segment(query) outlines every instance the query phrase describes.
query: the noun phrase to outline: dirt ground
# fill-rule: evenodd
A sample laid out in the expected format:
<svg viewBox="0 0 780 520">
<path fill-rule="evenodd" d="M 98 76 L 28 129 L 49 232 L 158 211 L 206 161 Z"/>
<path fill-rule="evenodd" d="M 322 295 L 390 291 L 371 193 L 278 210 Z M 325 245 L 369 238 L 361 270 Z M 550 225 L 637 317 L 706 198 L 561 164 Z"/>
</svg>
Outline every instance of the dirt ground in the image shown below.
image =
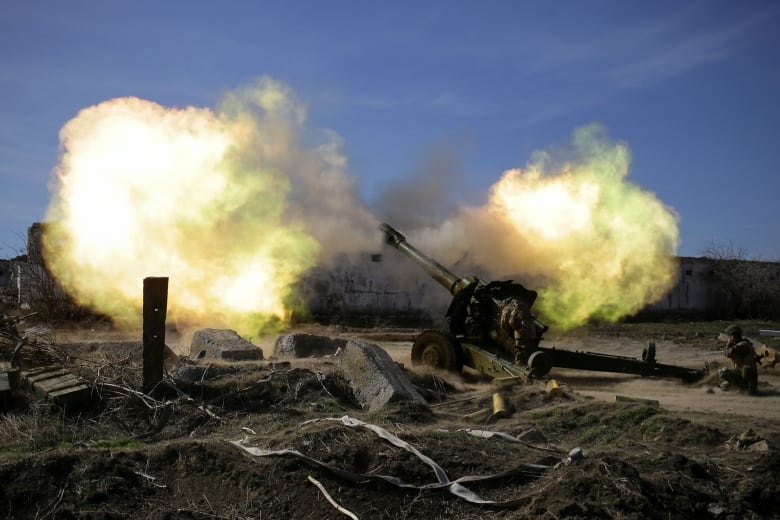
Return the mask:
<svg viewBox="0 0 780 520">
<path fill-rule="evenodd" d="M 710 375 L 692 384 L 637 376 L 555 369 L 551 373 L 563 392 L 550 398 L 542 385 L 514 386 L 500 390 L 509 414 L 476 422 L 465 417 L 491 405 L 497 389 L 485 378 L 469 369 L 458 375 L 411 367 L 409 353 L 414 330 L 305 327 L 302 332 L 361 339 L 385 348 L 427 399 L 427 404 L 400 401 L 373 412 L 362 410 L 331 359 L 281 360 L 207 365 L 168 360 L 165 392 L 153 397 L 142 395 L 140 335 L 114 331 L 103 324 L 58 329 L 48 349 L 29 349 L 25 364 L 53 362 L 66 366 L 90 383 L 95 392 L 88 408 L 67 412 L 26 395 L 15 395 L 0 417 L 0 518 L 320 519 L 717 518 L 780 518 L 780 368 L 760 370 L 759 397 L 719 388 L 716 371 L 724 362 L 719 334 L 726 324 L 709 322 L 592 326 L 545 339 L 545 346 L 639 357 L 648 340 L 656 343 L 658 362 L 696 368 L 709 365 Z M 171 331 L 165 341 L 174 353 L 187 354 L 189 336 Z M 758 337 L 759 329 L 780 330 L 780 324 L 751 322 L 742 325 L 756 343 L 775 341 Z M 274 336 L 254 341 L 270 357 Z M 0 360 L 7 360 L 8 346 L 0 343 Z"/>
</svg>

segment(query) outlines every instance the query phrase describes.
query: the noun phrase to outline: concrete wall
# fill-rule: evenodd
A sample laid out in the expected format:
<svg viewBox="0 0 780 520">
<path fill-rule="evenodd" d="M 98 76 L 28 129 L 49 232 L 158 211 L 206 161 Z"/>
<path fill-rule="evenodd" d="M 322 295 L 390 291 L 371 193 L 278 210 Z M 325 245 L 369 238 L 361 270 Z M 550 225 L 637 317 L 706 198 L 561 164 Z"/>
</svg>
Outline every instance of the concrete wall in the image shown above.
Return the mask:
<svg viewBox="0 0 780 520">
<path fill-rule="evenodd" d="M 69 300 L 66 293 L 41 264 L 26 262 L 21 262 L 16 265 L 18 276 L 17 280 L 18 304 L 21 309 L 30 309 L 42 305 L 50 312 L 69 306 Z"/>
<path fill-rule="evenodd" d="M 12 269 L 12 260 L 0 260 L 0 289 L 11 289 Z"/>
<path fill-rule="evenodd" d="M 10 260 L 0 260 L 0 307 L 0 314 L 8 306 L 13 306 L 17 305 L 17 294 L 14 274 L 14 261 Z"/>
<path fill-rule="evenodd" d="M 720 299 L 719 290 L 712 276 L 712 260 L 705 258 L 681 257 L 674 288 L 658 301 L 649 305 L 642 312 L 646 314 L 688 314 L 705 316 L 716 313 L 723 308 L 723 303 Z"/>
<path fill-rule="evenodd" d="M 315 317 L 336 319 L 340 316 L 360 316 L 391 319 L 403 318 L 428 320 L 441 323 L 451 300 L 449 293 L 406 259 L 401 257 L 401 262 L 407 262 L 409 270 L 403 275 L 391 275 L 399 269 L 394 258 L 374 255 L 364 257 L 354 264 L 343 263 L 336 267 L 319 269 L 304 281 L 304 297 Z M 639 317 L 681 317 L 716 319 L 729 312 L 732 302 L 726 301 L 713 274 L 713 266 L 719 261 L 706 258 L 680 257 L 675 286 L 658 301 L 648 305 L 639 313 Z M 756 262 L 755 269 L 769 269 L 777 272 L 776 280 L 780 280 L 780 263 Z"/>
<path fill-rule="evenodd" d="M 298 285 L 301 306 L 307 308 L 311 316 L 321 320 L 347 322 L 370 326 L 385 322 L 438 326 L 444 324 L 444 316 L 451 300 L 449 292 L 402 255 L 393 252 L 389 255 L 365 254 L 354 261 L 343 258 L 313 270 Z M 688 315 L 705 318 L 718 317 L 730 302 L 724 302 L 716 281 L 712 275 L 715 260 L 704 258 L 680 257 L 675 287 L 658 301 L 647 306 L 640 314 L 655 316 L 673 316 Z M 57 305 L 59 300 L 66 304 L 67 297 L 58 286 L 49 280 L 41 264 L 40 250 L 42 226 L 35 223 L 28 231 L 28 254 L 31 262 L 0 261 L 0 289 L 4 283 L 18 286 L 18 304 L 23 307 L 35 306 L 36 299 L 48 297 L 47 306 Z M 770 270 L 768 280 L 780 280 L 780 263 L 759 262 L 758 268 Z M 474 273 L 458 273 L 465 276 Z"/>
<path fill-rule="evenodd" d="M 370 325 L 385 321 L 429 324 L 442 320 L 449 302 L 448 292 L 423 273 L 399 272 L 396 266 L 383 255 L 365 254 L 356 261 L 342 260 L 330 266 L 315 269 L 300 282 L 299 289 L 307 308 L 315 317 L 326 320 L 348 321 Z"/>
<path fill-rule="evenodd" d="M 42 237 L 44 225 L 35 223 L 28 228 L 27 239 L 27 252 L 26 259 L 11 261 L 11 290 L 15 293 L 17 306 L 22 309 L 43 309 L 51 317 L 60 315 L 63 309 L 71 307 L 70 301 L 66 293 L 59 284 L 50 275 L 44 264 L 42 254 Z"/>
<path fill-rule="evenodd" d="M 3 306 L 18 307 L 19 303 L 18 294 L 20 265 L 27 265 L 26 260 L 12 259 L 14 260 L 0 260 L 0 302 Z"/>
<path fill-rule="evenodd" d="M 642 313 L 679 316 L 688 315 L 700 318 L 721 318 L 731 315 L 739 308 L 743 312 L 761 314 L 776 308 L 778 293 L 777 288 L 780 283 L 780 263 L 744 260 L 720 260 L 705 258 L 680 257 L 676 283 L 672 290 L 657 302 L 647 306 Z M 730 277 L 733 291 L 735 284 L 740 292 L 739 301 L 730 299 L 717 281 L 717 274 Z"/>
</svg>

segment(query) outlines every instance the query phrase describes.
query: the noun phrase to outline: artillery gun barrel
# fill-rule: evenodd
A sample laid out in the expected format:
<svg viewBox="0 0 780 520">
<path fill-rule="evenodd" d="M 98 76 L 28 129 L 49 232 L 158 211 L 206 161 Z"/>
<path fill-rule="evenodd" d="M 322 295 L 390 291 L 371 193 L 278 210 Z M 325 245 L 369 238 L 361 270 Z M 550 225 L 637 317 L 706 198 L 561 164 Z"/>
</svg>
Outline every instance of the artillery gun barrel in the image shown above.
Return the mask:
<svg viewBox="0 0 780 520">
<path fill-rule="evenodd" d="M 449 291 L 453 296 L 470 284 L 473 280 L 463 278 L 459 277 L 443 266 L 434 260 L 428 257 L 407 242 L 405 236 L 388 224 L 384 223 L 379 227 L 385 234 L 386 243 L 400 251 L 410 258 L 417 264 L 424 269 L 426 273 Z"/>
</svg>

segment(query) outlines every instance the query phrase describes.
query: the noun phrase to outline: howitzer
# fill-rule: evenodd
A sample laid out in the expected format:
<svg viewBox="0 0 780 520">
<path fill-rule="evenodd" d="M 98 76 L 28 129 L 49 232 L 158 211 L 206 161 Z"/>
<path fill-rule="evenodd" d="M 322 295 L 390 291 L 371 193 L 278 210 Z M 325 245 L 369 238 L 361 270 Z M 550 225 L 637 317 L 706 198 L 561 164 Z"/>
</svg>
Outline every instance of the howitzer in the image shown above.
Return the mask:
<svg viewBox="0 0 780 520">
<path fill-rule="evenodd" d="M 660 364 L 655 361 L 655 344 L 650 342 L 643 352 L 641 359 L 588 352 L 574 352 L 541 346 L 540 343 L 548 327 L 532 314 L 531 308 L 538 294 L 511 280 L 486 282 L 476 277 L 459 277 L 409 244 L 405 236 L 384 222 L 379 228 L 384 232 L 386 243 L 405 254 L 452 294 L 453 298 L 446 314 L 449 332 L 425 331 L 415 340 L 412 349 L 412 364 L 417 365 L 425 364 L 459 373 L 464 365 L 496 378 L 505 377 L 539 378 L 548 374 L 552 367 L 608 372 L 627 373 L 649 376 L 678 378 L 688 381 L 699 380 L 707 371 Z"/>
</svg>

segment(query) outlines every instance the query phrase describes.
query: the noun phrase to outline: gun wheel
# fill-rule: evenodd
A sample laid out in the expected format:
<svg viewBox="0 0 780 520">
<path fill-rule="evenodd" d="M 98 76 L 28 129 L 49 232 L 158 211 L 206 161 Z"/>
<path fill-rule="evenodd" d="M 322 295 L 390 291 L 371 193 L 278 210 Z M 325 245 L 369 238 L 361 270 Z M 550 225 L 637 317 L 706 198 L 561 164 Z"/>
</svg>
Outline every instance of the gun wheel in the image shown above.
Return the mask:
<svg viewBox="0 0 780 520">
<path fill-rule="evenodd" d="M 418 336 L 415 340 L 412 347 L 411 358 L 413 366 L 419 366 L 424 365 L 439 369 L 460 373 L 463 367 L 463 357 L 460 345 L 456 339 L 449 334 L 437 331 L 425 331 Z"/>
<path fill-rule="evenodd" d="M 655 342 L 648 342 L 647 347 L 643 349 L 642 356 L 642 360 L 650 364 L 655 362 L 656 351 L 656 347 Z"/>
<path fill-rule="evenodd" d="M 541 351 L 536 351 L 530 355 L 527 361 L 527 365 L 534 377 L 541 377 L 547 375 L 552 368 L 552 361 L 546 353 Z"/>
</svg>

